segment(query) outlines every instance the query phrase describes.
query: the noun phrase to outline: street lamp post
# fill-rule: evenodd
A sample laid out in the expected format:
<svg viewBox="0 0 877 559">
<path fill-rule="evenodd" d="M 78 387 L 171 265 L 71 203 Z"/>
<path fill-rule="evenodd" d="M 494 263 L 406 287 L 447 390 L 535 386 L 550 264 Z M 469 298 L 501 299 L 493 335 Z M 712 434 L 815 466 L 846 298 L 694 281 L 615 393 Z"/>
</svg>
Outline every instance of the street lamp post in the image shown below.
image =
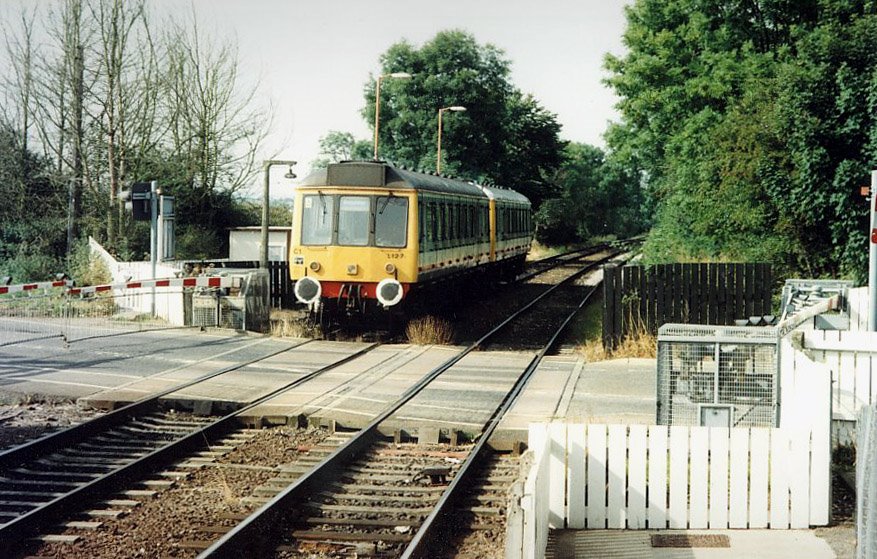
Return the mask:
<svg viewBox="0 0 877 559">
<path fill-rule="evenodd" d="M 380 99 L 381 83 L 384 78 L 403 79 L 411 79 L 412 75 L 405 72 L 396 72 L 378 76 L 376 80 L 375 101 L 375 113 L 374 136 L 374 160 L 378 160 L 378 142 L 380 106 Z"/>
<path fill-rule="evenodd" d="M 296 178 L 291 168 L 296 164 L 296 161 L 288 160 L 264 160 L 263 165 L 264 180 L 263 191 L 262 218 L 261 227 L 260 268 L 267 269 L 268 265 L 268 236 L 269 209 L 270 167 L 277 165 L 288 165 L 289 169 L 284 177 L 290 179 Z"/>
<path fill-rule="evenodd" d="M 467 111 L 466 107 L 460 106 L 451 106 L 438 109 L 438 130 L 437 153 L 437 160 L 436 164 L 437 172 L 439 175 L 441 171 L 441 150 L 442 128 L 442 114 L 446 111 L 456 112 Z"/>
</svg>

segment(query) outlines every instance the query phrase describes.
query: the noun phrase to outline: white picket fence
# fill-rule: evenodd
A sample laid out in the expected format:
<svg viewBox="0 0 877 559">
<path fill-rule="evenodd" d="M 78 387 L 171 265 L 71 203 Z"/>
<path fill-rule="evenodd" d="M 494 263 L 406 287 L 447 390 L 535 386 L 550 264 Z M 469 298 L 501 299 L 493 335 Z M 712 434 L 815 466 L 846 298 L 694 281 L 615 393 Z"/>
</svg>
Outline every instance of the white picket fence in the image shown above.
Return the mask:
<svg viewBox="0 0 877 559">
<path fill-rule="evenodd" d="M 849 290 L 847 298 L 850 318 L 850 331 L 868 331 L 868 319 L 869 313 L 868 306 L 869 300 L 868 287 L 862 287 Z"/>
<path fill-rule="evenodd" d="M 833 414 L 835 419 L 854 421 L 859 410 L 864 406 L 877 404 L 877 333 L 864 331 L 809 331 L 804 334 L 803 348 L 810 352 L 814 360 L 823 364 L 832 371 L 832 398 Z"/>
<path fill-rule="evenodd" d="M 542 456 L 537 452 L 537 463 L 548 461 L 548 519 L 551 526 L 578 529 L 649 529 L 806 528 L 821 516 L 815 511 L 828 506 L 828 480 L 810 478 L 814 457 L 809 432 L 800 430 L 749 428 L 734 429 L 702 427 L 550 423 L 532 425 L 529 433 L 531 448 L 544 450 Z"/>
</svg>

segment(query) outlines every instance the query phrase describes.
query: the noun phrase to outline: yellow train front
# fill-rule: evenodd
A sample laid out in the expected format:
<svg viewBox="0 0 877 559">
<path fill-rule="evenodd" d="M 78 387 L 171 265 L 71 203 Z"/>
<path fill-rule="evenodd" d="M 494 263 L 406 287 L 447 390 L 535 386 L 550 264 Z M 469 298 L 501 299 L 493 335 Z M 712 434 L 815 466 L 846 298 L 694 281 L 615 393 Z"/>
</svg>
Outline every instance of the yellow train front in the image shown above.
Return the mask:
<svg viewBox="0 0 877 559">
<path fill-rule="evenodd" d="M 472 183 L 410 171 L 381 162 L 344 162 L 331 165 L 306 177 L 296 191 L 293 222 L 293 241 L 290 250 L 290 271 L 297 300 L 323 315 L 369 311 L 371 307 L 394 308 L 418 292 L 463 281 L 476 274 L 487 274 L 491 278 L 509 278 L 521 270 L 532 239 L 531 207 L 526 197 L 511 190 L 481 186 Z"/>
</svg>

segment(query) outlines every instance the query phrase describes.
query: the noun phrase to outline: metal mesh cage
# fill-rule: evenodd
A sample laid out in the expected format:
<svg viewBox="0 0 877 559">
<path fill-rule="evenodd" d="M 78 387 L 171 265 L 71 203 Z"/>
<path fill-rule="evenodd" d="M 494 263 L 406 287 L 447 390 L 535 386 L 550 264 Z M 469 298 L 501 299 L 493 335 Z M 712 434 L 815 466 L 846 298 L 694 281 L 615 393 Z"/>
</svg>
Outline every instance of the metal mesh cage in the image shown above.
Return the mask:
<svg viewBox="0 0 877 559">
<path fill-rule="evenodd" d="M 219 307 L 216 293 L 212 291 L 201 293 L 195 293 L 192 297 L 192 325 L 202 327 L 216 327 L 219 322 Z"/>
<path fill-rule="evenodd" d="M 219 327 L 234 329 L 239 331 L 245 329 L 245 298 L 237 296 L 220 297 L 220 318 Z"/>
<path fill-rule="evenodd" d="M 658 425 L 724 425 L 734 427 L 771 427 L 777 424 L 778 367 L 777 362 L 778 339 L 775 328 L 710 326 L 667 324 L 659 329 L 657 375 Z"/>
</svg>

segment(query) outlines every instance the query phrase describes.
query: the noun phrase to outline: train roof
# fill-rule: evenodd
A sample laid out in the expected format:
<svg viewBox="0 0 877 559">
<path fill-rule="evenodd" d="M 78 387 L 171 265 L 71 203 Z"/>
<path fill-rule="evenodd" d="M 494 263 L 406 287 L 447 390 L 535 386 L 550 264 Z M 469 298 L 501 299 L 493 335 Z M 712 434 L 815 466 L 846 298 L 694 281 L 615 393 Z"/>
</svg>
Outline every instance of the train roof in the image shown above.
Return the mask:
<svg viewBox="0 0 877 559">
<path fill-rule="evenodd" d="M 480 187 L 483 189 L 489 198 L 497 200 L 517 202 L 530 205 L 529 199 L 525 196 L 513 190 L 503 188 L 484 186 Z"/>
<path fill-rule="evenodd" d="M 437 175 L 426 174 L 404 169 L 379 161 L 351 161 L 331 164 L 326 168 L 318 170 L 305 177 L 300 185 L 305 187 L 328 186 L 390 187 L 396 189 L 408 189 L 483 197 L 501 200 L 512 200 L 528 202 L 526 197 L 514 191 L 492 187 L 484 187 L 473 183 Z"/>
</svg>

